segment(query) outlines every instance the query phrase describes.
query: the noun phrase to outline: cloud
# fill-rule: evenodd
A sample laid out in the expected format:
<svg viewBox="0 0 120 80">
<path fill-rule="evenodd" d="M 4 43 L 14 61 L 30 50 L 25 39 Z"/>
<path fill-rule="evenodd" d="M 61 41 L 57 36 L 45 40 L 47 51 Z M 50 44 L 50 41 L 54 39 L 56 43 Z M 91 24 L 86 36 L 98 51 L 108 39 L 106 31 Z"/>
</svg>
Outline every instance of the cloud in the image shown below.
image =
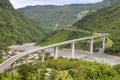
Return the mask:
<svg viewBox="0 0 120 80">
<path fill-rule="evenodd" d="M 62 5 L 75 3 L 78 4 L 92 3 L 100 2 L 104 0 L 10 0 L 10 1 L 13 5 L 15 8 L 19 8 L 24 7 L 30 5 L 49 5 L 47 4 L 56 5 Z"/>
</svg>

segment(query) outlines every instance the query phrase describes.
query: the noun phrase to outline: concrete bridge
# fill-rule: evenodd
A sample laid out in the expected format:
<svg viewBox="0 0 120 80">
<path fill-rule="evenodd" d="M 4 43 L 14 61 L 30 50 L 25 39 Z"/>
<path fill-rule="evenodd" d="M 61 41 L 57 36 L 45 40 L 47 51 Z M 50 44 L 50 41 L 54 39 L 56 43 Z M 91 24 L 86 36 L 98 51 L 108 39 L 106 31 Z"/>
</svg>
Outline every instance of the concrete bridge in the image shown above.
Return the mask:
<svg viewBox="0 0 120 80">
<path fill-rule="evenodd" d="M 54 48 L 54 57 L 55 59 L 58 58 L 58 54 L 59 48 L 58 47 L 62 45 L 71 44 L 71 58 L 75 59 L 73 58 L 75 58 L 74 54 L 75 56 L 75 43 L 79 41 L 90 40 L 90 52 L 89 50 L 91 56 L 93 53 L 93 51 L 94 39 L 98 38 L 102 38 L 102 48 L 104 51 L 105 47 L 105 43 L 106 37 L 110 34 L 103 34 L 99 36 L 93 36 L 82 38 L 71 40 L 59 43 L 47 46 L 41 48 L 37 48 L 33 49 L 23 52 L 22 53 L 11 57 L 7 59 L 7 60 L 0 64 L 0 73 L 6 71 L 8 68 L 9 67 L 15 63 L 16 61 L 17 60 L 30 54 L 41 51 L 42 53 L 42 60 L 44 63 L 45 52 L 43 52 L 47 49 Z M 26 58 L 26 63 L 27 61 L 27 56 Z"/>
</svg>

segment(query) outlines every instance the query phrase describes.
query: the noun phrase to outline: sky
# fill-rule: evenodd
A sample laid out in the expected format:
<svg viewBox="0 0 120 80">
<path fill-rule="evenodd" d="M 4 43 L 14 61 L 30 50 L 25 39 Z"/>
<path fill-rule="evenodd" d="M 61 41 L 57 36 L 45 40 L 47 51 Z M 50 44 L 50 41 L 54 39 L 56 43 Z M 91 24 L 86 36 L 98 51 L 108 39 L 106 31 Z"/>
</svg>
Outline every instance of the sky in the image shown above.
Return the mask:
<svg viewBox="0 0 120 80">
<path fill-rule="evenodd" d="M 93 3 L 100 2 L 104 0 L 11 0 L 9 1 L 13 4 L 14 8 L 17 8 L 15 9 L 20 8 L 27 6 L 41 5 L 61 5 L 74 4 L 80 4 Z"/>
</svg>

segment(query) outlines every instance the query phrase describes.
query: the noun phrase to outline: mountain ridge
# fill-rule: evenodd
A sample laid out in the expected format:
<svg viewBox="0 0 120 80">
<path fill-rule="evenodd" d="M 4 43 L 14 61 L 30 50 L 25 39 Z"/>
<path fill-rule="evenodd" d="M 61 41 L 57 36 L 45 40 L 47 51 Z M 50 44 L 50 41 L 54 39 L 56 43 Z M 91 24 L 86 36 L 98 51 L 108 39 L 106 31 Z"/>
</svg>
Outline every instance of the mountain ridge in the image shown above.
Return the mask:
<svg viewBox="0 0 120 80">
<path fill-rule="evenodd" d="M 46 28 L 48 28 L 52 30 L 54 30 L 53 28 L 57 28 L 55 30 L 60 30 L 58 29 L 65 28 L 67 26 L 71 25 L 78 20 L 81 19 L 81 17 L 83 17 L 85 17 L 81 15 L 81 16 L 80 18 L 76 17 L 80 14 L 79 13 L 85 10 L 87 11 L 88 10 L 87 14 L 86 12 L 85 14 L 87 15 L 91 13 L 96 11 L 105 7 L 107 7 L 117 2 L 119 2 L 119 0 L 105 0 L 102 2 L 91 4 L 76 4 L 66 5 L 60 6 L 52 5 L 48 5 L 38 6 L 40 5 L 34 6 L 30 6 L 23 8 L 18 9 L 18 11 L 22 12 L 24 14 L 35 21 L 40 25 Z M 109 2 L 112 1 L 114 2 Z"/>
</svg>

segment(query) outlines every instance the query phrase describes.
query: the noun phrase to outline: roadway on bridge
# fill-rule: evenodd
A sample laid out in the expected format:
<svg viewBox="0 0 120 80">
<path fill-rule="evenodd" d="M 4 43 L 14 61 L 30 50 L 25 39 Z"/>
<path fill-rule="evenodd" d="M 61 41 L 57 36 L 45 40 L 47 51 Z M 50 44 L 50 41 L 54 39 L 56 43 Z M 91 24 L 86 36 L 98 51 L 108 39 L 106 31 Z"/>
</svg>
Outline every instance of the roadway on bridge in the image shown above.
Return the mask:
<svg viewBox="0 0 120 80">
<path fill-rule="evenodd" d="M 95 53 L 92 55 L 90 55 L 90 53 L 86 51 L 87 52 L 83 51 L 75 50 L 75 59 L 79 59 L 91 61 L 102 62 L 103 64 L 103 62 L 112 66 L 118 64 L 120 64 L 120 57 L 108 55 L 104 54 L 103 56 L 103 54 L 101 55 Z M 23 56 L 27 54 L 23 53 L 24 54 L 21 54 L 14 56 L 6 61 L 7 62 L 3 63 L 5 65 L 1 66 L 0 71 L 1 72 L 7 68 L 14 60 L 15 62 L 15 58 L 17 61 L 17 57 Z M 71 50 L 69 49 L 59 49 L 58 56 L 61 57 L 59 56 L 66 58 L 71 58 Z M 49 48 L 51 49 L 46 49 L 45 52 L 48 52 L 52 54 L 53 56 L 54 50 L 53 48 Z M 29 50 L 28 52 L 25 52 L 28 54 L 39 50 L 42 48 L 37 48 L 33 50 Z"/>
<path fill-rule="evenodd" d="M 71 40 L 59 43 L 53 44 L 48 46 L 35 48 L 33 49 L 31 49 L 21 53 L 22 54 L 18 54 L 8 59 L 2 63 L 0 65 L 0 72 L 6 71 L 4 70 L 6 69 L 11 65 L 17 60 L 30 54 L 40 51 L 42 51 L 43 54 L 45 49 L 47 51 L 49 51 L 47 52 L 53 53 L 55 49 L 55 54 L 57 54 L 57 52 L 59 52 L 58 56 L 66 57 L 67 58 L 71 58 L 72 56 L 73 59 L 73 56 L 77 59 L 91 60 L 92 61 L 101 62 L 101 61 L 110 65 L 112 65 L 119 64 L 120 62 L 120 58 L 118 57 L 106 55 L 101 52 L 100 52 L 97 54 L 93 53 L 93 40 L 97 38 L 101 37 L 103 38 L 102 47 L 103 51 L 105 47 L 105 37 L 109 35 L 110 34 L 102 34 L 98 36 L 93 36 L 82 38 Z M 74 51 L 75 47 L 74 49 L 75 42 L 82 41 L 84 40 L 91 40 L 90 45 L 90 52 L 84 52 L 76 51 L 75 49 L 75 57 L 74 54 Z M 66 45 L 67 44 L 72 44 L 72 51 L 70 50 L 60 50 L 60 49 L 58 50 L 58 47 L 62 45 Z M 72 55 L 71 57 L 71 52 L 72 54 Z M 102 56 L 99 55 L 101 54 Z M 54 56 L 57 57 L 56 55 Z M 90 55 L 91 54 L 93 55 Z"/>
</svg>

